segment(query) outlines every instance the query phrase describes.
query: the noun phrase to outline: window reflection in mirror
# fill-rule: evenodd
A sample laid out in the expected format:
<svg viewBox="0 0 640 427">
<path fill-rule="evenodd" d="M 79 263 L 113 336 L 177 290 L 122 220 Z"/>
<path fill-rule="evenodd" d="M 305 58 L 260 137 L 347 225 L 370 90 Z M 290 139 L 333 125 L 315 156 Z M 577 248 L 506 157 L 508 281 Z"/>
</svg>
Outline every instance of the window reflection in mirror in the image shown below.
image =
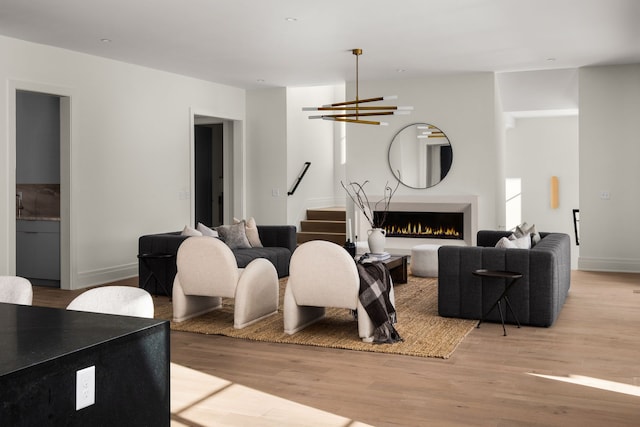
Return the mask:
<svg viewBox="0 0 640 427">
<path fill-rule="evenodd" d="M 453 157 L 451 144 L 444 132 L 437 127 L 427 123 L 414 123 L 404 127 L 394 136 L 389 147 L 388 160 L 390 168 L 395 177 L 405 186 L 421 189 L 431 187 L 439 183 L 446 176 L 450 169 Z"/>
</svg>

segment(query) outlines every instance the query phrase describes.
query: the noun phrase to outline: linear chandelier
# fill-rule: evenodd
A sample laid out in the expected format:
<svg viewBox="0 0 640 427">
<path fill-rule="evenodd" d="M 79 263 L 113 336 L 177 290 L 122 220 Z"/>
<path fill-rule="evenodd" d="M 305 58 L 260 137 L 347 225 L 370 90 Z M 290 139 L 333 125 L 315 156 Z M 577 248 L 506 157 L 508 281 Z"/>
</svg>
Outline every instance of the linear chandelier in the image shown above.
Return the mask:
<svg viewBox="0 0 640 427">
<path fill-rule="evenodd" d="M 366 104 L 379 101 L 384 101 L 397 99 L 397 96 L 386 96 L 363 99 L 359 99 L 359 69 L 358 58 L 362 53 L 362 49 L 353 49 L 352 52 L 356 57 L 356 96 L 354 100 L 324 105 L 320 107 L 304 107 L 302 111 L 315 111 L 342 112 L 334 114 L 326 114 L 309 116 L 309 119 L 319 119 L 343 122 L 376 125 L 388 125 L 388 123 L 373 120 L 361 119 L 361 117 L 370 117 L 390 115 L 409 114 L 413 107 L 407 106 L 361 106 L 361 104 Z"/>
</svg>

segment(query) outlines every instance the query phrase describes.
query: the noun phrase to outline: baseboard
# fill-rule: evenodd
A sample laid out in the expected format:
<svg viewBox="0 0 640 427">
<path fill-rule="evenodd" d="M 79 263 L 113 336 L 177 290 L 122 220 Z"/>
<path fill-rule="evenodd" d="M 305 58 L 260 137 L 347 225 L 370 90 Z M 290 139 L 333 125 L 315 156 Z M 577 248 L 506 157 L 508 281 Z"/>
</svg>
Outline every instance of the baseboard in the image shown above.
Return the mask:
<svg viewBox="0 0 640 427">
<path fill-rule="evenodd" d="M 76 279 L 73 283 L 73 289 L 81 289 L 89 287 L 117 281 L 127 279 L 138 275 L 138 262 L 134 263 L 83 272 L 78 272 Z"/>
<path fill-rule="evenodd" d="M 586 271 L 594 271 L 617 272 L 636 273 L 640 272 L 640 259 L 630 259 L 608 258 L 601 258 L 579 257 L 578 260 L 578 269 Z"/>
</svg>

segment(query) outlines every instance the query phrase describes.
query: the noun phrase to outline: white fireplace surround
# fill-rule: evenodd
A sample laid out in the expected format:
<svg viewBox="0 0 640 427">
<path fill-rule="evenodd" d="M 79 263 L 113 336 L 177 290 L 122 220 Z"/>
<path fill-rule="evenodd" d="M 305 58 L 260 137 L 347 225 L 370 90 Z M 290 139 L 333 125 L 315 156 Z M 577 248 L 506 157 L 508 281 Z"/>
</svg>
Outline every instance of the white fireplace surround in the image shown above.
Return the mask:
<svg viewBox="0 0 640 427">
<path fill-rule="evenodd" d="M 478 196 L 472 195 L 432 195 L 430 196 L 394 196 L 389 207 L 389 211 L 426 212 L 460 212 L 464 214 L 463 221 L 464 227 L 463 234 L 464 240 L 429 238 L 386 237 L 385 251 L 396 255 L 410 255 L 412 247 L 421 244 L 432 244 L 466 246 L 475 246 L 478 227 Z M 354 231 L 358 234 L 358 242 L 359 252 L 368 252 L 366 244 L 369 224 L 360 211 L 356 210 L 356 227 Z M 370 196 L 369 201 L 380 200 L 383 196 Z"/>
</svg>

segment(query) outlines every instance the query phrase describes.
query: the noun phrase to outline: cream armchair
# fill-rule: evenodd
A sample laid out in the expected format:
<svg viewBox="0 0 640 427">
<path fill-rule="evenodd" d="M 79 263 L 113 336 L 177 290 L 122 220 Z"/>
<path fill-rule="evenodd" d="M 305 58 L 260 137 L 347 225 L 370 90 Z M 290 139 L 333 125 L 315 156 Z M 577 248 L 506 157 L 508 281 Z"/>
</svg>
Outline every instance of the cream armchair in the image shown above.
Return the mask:
<svg viewBox="0 0 640 427">
<path fill-rule="evenodd" d="M 216 237 L 189 237 L 180 245 L 177 255 L 177 271 L 173 286 L 173 321 L 180 322 L 222 307 L 222 297 L 235 299 L 234 308 L 234 328 L 241 329 L 277 312 L 279 285 L 276 269 L 271 262 L 262 258 L 254 259 L 243 269 L 238 269 L 235 257 L 227 245 Z"/>
<path fill-rule="evenodd" d="M 353 259 L 344 248 L 334 243 L 323 241 L 310 241 L 298 246 L 291 259 L 290 272 L 284 298 L 284 331 L 288 334 L 293 334 L 322 319 L 325 315 L 325 307 L 333 307 L 357 310 L 357 320 L 359 337 L 368 342 L 373 339 L 374 326 L 366 311 L 359 300 L 359 289 L 360 281 L 356 265 Z M 391 288 L 390 298 L 393 303 L 393 288 Z"/>
</svg>

